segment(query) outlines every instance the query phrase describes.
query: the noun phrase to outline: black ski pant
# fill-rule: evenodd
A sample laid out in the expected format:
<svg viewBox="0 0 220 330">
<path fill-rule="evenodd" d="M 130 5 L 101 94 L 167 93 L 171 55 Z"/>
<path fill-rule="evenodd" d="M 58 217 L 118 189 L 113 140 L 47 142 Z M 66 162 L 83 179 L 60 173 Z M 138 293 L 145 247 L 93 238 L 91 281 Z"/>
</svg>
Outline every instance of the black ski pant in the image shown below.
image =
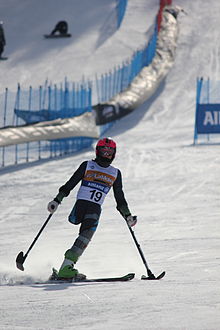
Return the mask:
<svg viewBox="0 0 220 330">
<path fill-rule="evenodd" d="M 77 258 L 78 259 L 82 254 L 86 248 L 93 236 L 96 230 L 98 225 L 101 212 L 101 207 L 99 204 L 84 200 L 77 200 L 69 216 L 68 220 L 73 224 L 78 225 L 80 224 L 79 234 L 72 247 L 70 248 Z"/>
</svg>

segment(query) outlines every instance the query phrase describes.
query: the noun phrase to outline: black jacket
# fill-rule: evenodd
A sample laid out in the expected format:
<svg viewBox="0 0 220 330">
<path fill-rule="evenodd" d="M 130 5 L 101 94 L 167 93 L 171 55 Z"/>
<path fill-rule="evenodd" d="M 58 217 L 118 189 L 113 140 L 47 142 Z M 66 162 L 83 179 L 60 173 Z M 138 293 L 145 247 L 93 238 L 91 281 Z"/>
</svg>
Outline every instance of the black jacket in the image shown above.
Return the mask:
<svg viewBox="0 0 220 330">
<path fill-rule="evenodd" d="M 61 193 L 66 197 L 67 197 L 72 189 L 83 179 L 86 169 L 87 165 L 87 161 L 84 161 L 75 172 L 71 177 L 64 185 L 59 188 L 59 193 Z M 113 190 L 115 199 L 117 204 L 117 208 L 119 211 L 123 208 L 127 209 L 129 214 L 130 214 L 126 200 L 124 194 L 122 186 L 122 178 L 120 170 L 118 170 L 117 178 L 116 179 L 113 184 Z"/>
</svg>

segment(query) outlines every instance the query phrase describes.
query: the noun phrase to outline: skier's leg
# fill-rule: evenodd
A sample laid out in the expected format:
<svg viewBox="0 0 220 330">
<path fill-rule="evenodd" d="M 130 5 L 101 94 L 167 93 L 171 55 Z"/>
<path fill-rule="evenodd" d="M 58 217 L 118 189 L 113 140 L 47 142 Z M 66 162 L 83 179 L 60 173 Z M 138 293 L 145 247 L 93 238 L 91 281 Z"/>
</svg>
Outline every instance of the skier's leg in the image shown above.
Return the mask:
<svg viewBox="0 0 220 330">
<path fill-rule="evenodd" d="M 100 205 L 84 200 L 78 200 L 75 205 L 69 216 L 69 221 L 74 224 L 78 224 L 81 223 L 79 234 L 72 247 L 67 251 L 71 250 L 73 256 L 72 258 L 75 263 L 82 254 L 92 238 L 95 232 L 98 225 L 99 217 L 100 217 L 101 209 Z"/>
<path fill-rule="evenodd" d="M 72 247 L 65 252 L 65 258 L 60 268 L 58 275 L 60 277 L 76 277 L 76 276 L 81 279 L 85 278 L 85 276 L 81 276 L 84 274 L 79 274 L 77 269 L 74 268 L 74 265 L 82 254 L 86 248 L 95 232 L 96 229 L 98 224 L 98 220 L 90 219 L 89 218 L 84 220 L 80 228 L 80 230 L 79 234 Z"/>
<path fill-rule="evenodd" d="M 94 213 L 92 214 L 86 214 L 84 219 L 80 227 L 79 235 L 78 236 L 73 245 L 67 252 L 72 254 L 72 258 L 75 264 L 77 262 L 78 258 L 82 255 L 92 238 L 97 228 L 100 214 Z"/>
<path fill-rule="evenodd" d="M 92 203 L 86 201 L 78 200 L 75 205 L 69 217 L 69 221 L 72 223 L 77 224 L 81 223 L 79 234 L 72 247 L 65 252 L 65 258 L 63 263 L 60 268 L 58 275 L 60 277 L 75 277 L 84 278 L 78 272 L 74 267 L 74 265 L 82 254 L 86 248 L 93 236 L 97 228 L 100 215 L 101 211 L 101 207 L 97 204 Z"/>
</svg>

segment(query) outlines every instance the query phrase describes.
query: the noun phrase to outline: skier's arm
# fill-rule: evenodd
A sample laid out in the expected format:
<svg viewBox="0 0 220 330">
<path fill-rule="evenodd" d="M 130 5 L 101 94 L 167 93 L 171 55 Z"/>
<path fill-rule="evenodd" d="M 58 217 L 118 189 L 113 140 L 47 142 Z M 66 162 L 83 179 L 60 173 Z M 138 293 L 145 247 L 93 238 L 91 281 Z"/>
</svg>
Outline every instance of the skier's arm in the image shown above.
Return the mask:
<svg viewBox="0 0 220 330">
<path fill-rule="evenodd" d="M 125 217 L 129 215 L 131 215 L 127 202 L 124 195 L 122 184 L 122 178 L 120 170 L 118 170 L 118 174 L 116 179 L 113 185 L 113 189 L 114 195 L 116 202 L 117 205 L 116 206 L 117 210 L 121 213 L 123 217 Z"/>
<path fill-rule="evenodd" d="M 64 185 L 59 188 L 59 192 L 55 198 L 50 202 L 49 203 L 47 208 L 50 213 L 54 213 L 57 209 L 59 204 L 62 202 L 63 198 L 68 196 L 70 192 L 79 182 L 83 177 L 86 169 L 87 163 L 87 161 L 84 161 L 79 167 L 71 177 Z"/>
<path fill-rule="evenodd" d="M 59 192 L 55 199 L 57 202 L 61 203 L 61 202 L 63 198 L 68 196 L 70 192 L 79 182 L 84 176 L 87 164 L 87 161 L 86 161 L 84 162 L 83 162 L 71 177 L 64 185 L 59 188 Z"/>
<path fill-rule="evenodd" d="M 121 214 L 127 222 L 127 223 L 130 227 L 135 225 L 137 222 L 137 218 L 136 216 L 132 216 L 130 211 L 126 200 L 124 194 L 122 186 L 122 178 L 120 170 L 118 170 L 118 174 L 116 179 L 113 185 L 113 190 L 117 205 L 116 206 L 117 209 Z"/>
</svg>

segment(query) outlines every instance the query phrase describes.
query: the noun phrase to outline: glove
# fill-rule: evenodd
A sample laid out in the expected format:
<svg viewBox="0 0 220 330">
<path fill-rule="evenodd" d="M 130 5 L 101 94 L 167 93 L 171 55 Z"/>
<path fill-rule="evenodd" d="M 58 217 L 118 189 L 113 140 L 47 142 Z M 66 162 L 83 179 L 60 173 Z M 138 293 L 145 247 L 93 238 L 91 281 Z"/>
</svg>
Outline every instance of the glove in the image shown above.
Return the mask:
<svg viewBox="0 0 220 330">
<path fill-rule="evenodd" d="M 57 201 L 53 200 L 54 201 L 49 202 L 47 207 L 48 211 L 52 214 L 57 210 L 59 203 Z"/>
<path fill-rule="evenodd" d="M 134 216 L 130 215 L 126 217 L 126 220 L 129 227 L 132 227 L 136 225 L 137 221 L 137 216 Z"/>
</svg>

